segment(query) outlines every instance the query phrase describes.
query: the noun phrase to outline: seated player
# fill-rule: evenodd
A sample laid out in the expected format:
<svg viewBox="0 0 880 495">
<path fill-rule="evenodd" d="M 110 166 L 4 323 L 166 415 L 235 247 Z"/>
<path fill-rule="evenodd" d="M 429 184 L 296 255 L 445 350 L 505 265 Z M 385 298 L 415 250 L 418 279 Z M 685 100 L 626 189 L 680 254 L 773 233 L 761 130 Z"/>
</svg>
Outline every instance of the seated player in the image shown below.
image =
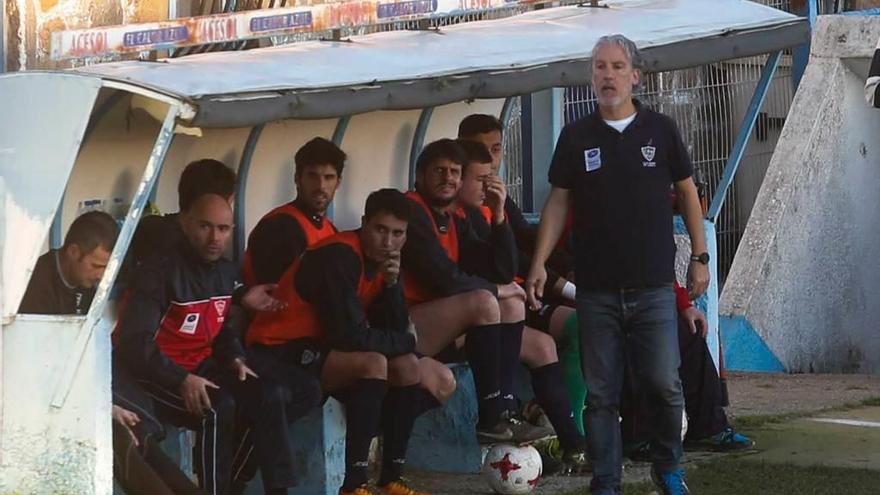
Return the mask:
<svg viewBox="0 0 880 495">
<path fill-rule="evenodd" d="M 327 211 L 341 182 L 346 154 L 330 141 L 317 136 L 301 147 L 295 154 L 295 166 L 294 181 L 296 185 L 296 199 L 273 209 L 264 216 L 250 233 L 242 269 L 246 285 L 277 283 L 281 276 L 302 253 L 320 240 L 336 233 L 336 229 L 326 215 Z"/>
<path fill-rule="evenodd" d="M 250 234 L 242 266 L 242 274 L 247 285 L 265 284 L 274 287 L 284 273 L 305 251 L 321 240 L 337 233 L 336 228 L 326 216 L 327 211 L 340 184 L 346 156 L 344 152 L 331 142 L 321 137 L 316 137 L 305 144 L 295 154 L 295 169 L 296 199 L 273 209 L 262 217 Z M 286 441 L 276 440 L 276 451 L 284 454 L 273 454 L 271 450 L 254 457 L 248 448 L 238 448 L 233 462 L 236 491 L 243 492 L 246 485 L 256 474 L 259 464 L 269 466 L 272 455 L 291 461 L 275 462 L 275 466 L 285 466 L 292 462 L 292 449 Z M 277 396 L 279 400 L 283 397 L 284 382 L 273 378 L 274 383 L 264 383 L 265 394 Z M 257 363 L 257 374 L 269 376 L 296 376 L 298 369 L 287 372 L 275 372 L 274 365 L 267 363 L 268 369 L 260 369 L 261 363 Z M 285 477 L 289 469 L 285 468 L 273 474 L 263 471 L 264 485 L 267 477 L 277 479 Z M 245 445 L 250 443 L 252 429 L 245 427 L 243 434 Z M 289 411 L 294 418 L 300 414 L 296 411 Z M 286 422 L 283 418 L 276 418 L 280 425 Z M 265 457 L 264 462 L 258 462 L 258 457 Z"/>
<path fill-rule="evenodd" d="M 383 189 L 368 196 L 360 229 L 336 234 L 317 243 L 290 267 L 280 279 L 276 296 L 288 303 L 287 309 L 278 313 L 258 315 L 250 325 L 246 338 L 250 353 L 276 365 L 273 378 L 282 380 L 285 367 L 305 370 L 320 380 L 322 390 L 343 402 L 347 412 L 345 478 L 340 493 L 362 495 L 372 494 L 366 484 L 369 445 L 378 429 L 384 434 L 383 464 L 378 486 L 385 493 L 392 495 L 415 495 L 400 477 L 410 433 L 416 417 L 427 408 L 436 407 L 453 392 L 455 385 L 451 372 L 439 362 L 414 354 L 417 338 L 409 317 L 400 282 L 400 251 L 407 239 L 407 228 L 411 215 L 410 203 L 398 190 Z"/>
<path fill-rule="evenodd" d="M 417 178 L 415 189 L 408 194 L 415 211 L 402 257 L 405 291 L 412 318 L 419 332 L 418 351 L 429 356 L 437 356 L 451 347 L 456 338 L 466 334 L 465 354 L 473 372 L 478 399 L 477 437 L 484 441 L 534 441 L 553 433 L 521 421 L 507 413 L 514 400 L 512 386 L 514 369 L 518 366 L 523 324 L 523 291 L 513 280 L 516 269 L 513 235 L 503 213 L 503 194 L 490 188 L 494 216 L 490 234 L 484 239 L 477 236 L 467 219 L 455 215 L 455 201 L 461 186 L 461 170 L 467 159 L 460 145 L 453 140 L 442 139 L 426 146 L 417 160 Z M 470 275 L 478 270 L 483 276 Z"/>
<path fill-rule="evenodd" d="M 96 287 L 102 278 L 115 243 L 118 230 L 116 222 L 105 212 L 93 211 L 79 216 L 71 225 L 61 248 L 51 250 L 39 257 L 19 309 L 19 313 L 28 314 L 60 314 L 83 315 L 87 313 L 95 294 Z"/>
<path fill-rule="evenodd" d="M 163 215 L 145 215 L 140 221 L 131 242 L 118 282 L 122 286 L 128 285 L 132 273 L 143 262 L 157 253 L 165 253 L 175 250 L 184 237 L 179 217 L 180 212 Z M 181 211 L 203 194 L 215 194 L 224 198 L 231 204 L 236 189 L 236 173 L 223 163 L 213 159 L 201 159 L 189 163 L 183 170 L 178 183 L 178 199 Z M 278 301 L 269 296 L 275 285 L 269 284 L 255 285 L 249 286 L 239 285 L 233 294 L 233 302 L 241 305 L 250 311 L 277 311 L 280 307 Z"/>
<path fill-rule="evenodd" d="M 483 144 L 492 157 L 491 168 L 493 174 L 499 177 L 503 152 L 503 125 L 496 116 L 485 114 L 472 114 L 465 117 L 460 123 L 458 129 L 458 139 Z M 573 259 L 566 249 L 555 249 L 548 260 L 547 266 L 554 271 L 548 272 L 547 286 L 551 295 L 571 304 L 574 298 L 573 271 Z M 522 255 L 533 251 L 538 227 L 529 223 L 525 218 L 518 204 L 508 195 L 504 204 L 505 215 L 513 231 L 520 252 L 519 273 L 526 273 L 531 256 L 522 257 Z"/>
<path fill-rule="evenodd" d="M 175 249 L 184 236 L 179 219 L 180 213 L 171 213 L 163 215 L 148 215 L 141 219 L 133 237 L 128 252 L 126 262 L 128 269 L 134 269 L 144 261 L 158 253 L 166 253 Z M 206 193 L 216 194 L 231 202 L 236 189 L 236 173 L 220 161 L 212 159 L 201 159 L 189 163 L 182 172 L 178 184 L 178 195 L 181 210 L 197 196 Z"/>
<path fill-rule="evenodd" d="M 565 376 L 576 378 L 582 375 L 578 342 L 577 328 L 566 324 L 573 311 L 575 292 L 573 259 L 565 242 L 561 240 L 557 248 L 553 250 L 546 265 L 548 275 L 547 288 L 542 307 L 538 309 L 526 308 L 526 326 L 551 334 L 557 341 L 557 353 Z M 470 114 L 459 123 L 458 138 L 465 141 L 470 141 L 484 145 L 491 155 L 491 172 L 498 177 L 502 161 L 504 126 L 496 116 L 485 114 Z M 514 234 L 518 249 L 519 267 L 517 272 L 522 279 L 529 269 L 538 226 L 530 224 L 515 201 L 509 195 L 504 202 L 505 214 Z M 524 405 L 524 417 L 536 424 L 546 424 L 543 413 L 532 401 Z M 570 400 L 576 401 L 583 398 L 582 387 L 569 386 L 570 381 L 566 380 Z M 491 223 L 487 218 L 486 222 L 472 221 L 482 237 L 487 234 L 480 228 L 480 224 L 486 226 Z M 575 423 L 583 434 L 582 418 L 575 407 Z M 472 184 L 473 195 L 481 195 L 481 182 Z M 488 210 L 484 207 L 484 215 Z M 477 201 L 472 197 L 471 202 Z"/>
<path fill-rule="evenodd" d="M 562 457 L 565 471 L 569 474 L 587 470 L 584 434 L 579 433 L 572 417 L 572 410 L 565 391 L 563 371 L 558 358 L 554 339 L 544 331 L 540 331 L 527 325 L 523 329 L 520 358 L 530 371 L 537 404 L 541 407 L 558 435 L 560 444 L 563 450 Z M 463 171 L 462 186 L 458 196 L 459 214 L 468 218 L 475 230 L 483 237 L 489 235 L 493 212 L 483 204 L 490 196 L 489 191 L 497 191 L 503 198 L 507 194 L 503 182 L 492 170 L 492 157 L 482 144 L 470 141 L 459 141 L 468 158 Z M 514 402 L 512 413 L 518 414 L 519 409 Z M 527 270 L 529 265 L 521 262 L 519 268 Z M 526 257 L 525 253 L 519 250 L 520 257 Z M 533 317 L 526 320 L 536 320 L 540 318 Z M 526 309 L 523 303 L 522 312 Z M 556 323 L 560 324 L 558 317 Z"/>
<path fill-rule="evenodd" d="M 237 284 L 238 267 L 222 256 L 232 233 L 232 212 L 227 198 L 214 194 L 200 194 L 187 204 L 182 203 L 179 218 L 183 237 L 173 250 L 156 253 L 137 267 L 121 306 L 117 329 L 118 341 L 115 356 L 119 373 L 130 374 L 152 399 L 147 405 L 155 410 L 158 419 L 195 430 L 197 435 L 194 464 L 202 487 L 211 495 L 230 493 L 231 485 L 231 461 L 234 445 L 235 395 L 252 396 L 248 390 L 256 386 L 256 376 L 246 363 L 238 337 L 246 323 L 243 309 L 232 303 L 232 293 Z M 258 428 L 273 428 L 273 423 L 261 419 L 284 405 L 265 401 L 258 408 L 244 407 Z M 296 401 L 313 405 L 319 399 L 316 392 L 306 383 L 290 392 Z M 256 436 L 262 438 L 273 436 L 270 432 Z"/>
</svg>

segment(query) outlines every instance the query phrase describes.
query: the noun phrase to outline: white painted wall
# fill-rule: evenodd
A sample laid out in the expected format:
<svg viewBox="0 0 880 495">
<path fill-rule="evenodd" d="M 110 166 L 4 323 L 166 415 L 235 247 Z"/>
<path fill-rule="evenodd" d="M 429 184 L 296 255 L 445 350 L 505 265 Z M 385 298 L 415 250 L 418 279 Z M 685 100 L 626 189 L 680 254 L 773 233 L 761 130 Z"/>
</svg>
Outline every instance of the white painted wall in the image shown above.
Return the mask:
<svg viewBox="0 0 880 495">
<path fill-rule="evenodd" d="M 500 118 L 500 114 L 504 103 L 504 99 L 488 99 L 486 100 L 477 100 L 470 102 L 459 102 L 435 108 L 426 135 L 425 144 L 441 138 L 456 138 L 460 121 L 468 115 L 478 113 L 494 115 Z"/>
<path fill-rule="evenodd" d="M 868 65 L 880 32 L 880 18 L 824 16 L 819 19 L 813 41 L 811 58 L 774 154 L 722 294 L 719 310 L 723 316 L 743 316 L 790 372 L 847 372 L 880 373 L 880 224 L 880 110 L 867 107 L 862 93 Z"/>
<path fill-rule="evenodd" d="M 80 202 L 84 200 L 122 198 L 125 204 L 129 204 L 133 198 L 140 181 L 160 127 L 160 123 L 143 111 L 130 111 L 127 98 L 118 103 L 99 123 L 89 135 L 81 148 L 66 188 L 62 206 L 62 234 L 66 233 L 71 223 L 75 220 Z"/>
<path fill-rule="evenodd" d="M 341 145 L 349 156 L 342 187 L 336 197 L 334 209 L 334 223 L 341 229 L 349 229 L 359 226 L 365 200 L 369 193 L 380 188 L 394 187 L 404 191 L 408 188 L 409 154 L 413 136 L 420 112 L 416 111 L 384 111 L 357 115 L 352 117 Z"/>
<path fill-rule="evenodd" d="M 73 346 L 78 329 L 85 317 L 57 317 L 29 315 L 18 317 L 3 328 L 2 374 L 4 378 L 2 393 L 2 432 L 3 454 L 0 466 L 0 493 L 40 494 L 58 493 L 71 494 L 110 494 L 112 490 L 112 465 L 110 393 L 110 351 L 109 328 L 105 324 L 90 340 L 66 403 L 61 409 L 52 409 L 49 404 L 67 356 Z"/>
</svg>

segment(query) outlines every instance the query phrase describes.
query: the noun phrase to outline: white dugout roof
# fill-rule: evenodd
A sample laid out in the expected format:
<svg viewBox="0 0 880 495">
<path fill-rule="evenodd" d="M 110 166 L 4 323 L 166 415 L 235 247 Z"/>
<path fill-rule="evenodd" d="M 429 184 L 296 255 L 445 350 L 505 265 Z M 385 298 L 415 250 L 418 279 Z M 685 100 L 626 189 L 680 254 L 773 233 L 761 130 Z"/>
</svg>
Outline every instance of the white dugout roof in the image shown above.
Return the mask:
<svg viewBox="0 0 880 495">
<path fill-rule="evenodd" d="M 326 118 L 384 109 L 413 109 L 475 98 L 495 98 L 527 93 L 549 87 L 581 84 L 589 80 L 589 54 L 599 36 L 619 32 L 634 40 L 644 53 L 647 71 L 668 70 L 774 51 L 808 41 L 809 29 L 805 19 L 745 0 L 608 0 L 603 8 L 572 6 L 543 9 L 504 19 L 457 24 L 434 31 L 398 31 L 359 36 L 343 41 L 313 41 L 245 51 L 209 53 L 153 62 L 133 61 L 94 65 L 77 72 L 145 88 L 192 104 L 198 110 L 188 123 L 208 127 L 235 127 L 288 118 Z"/>
</svg>

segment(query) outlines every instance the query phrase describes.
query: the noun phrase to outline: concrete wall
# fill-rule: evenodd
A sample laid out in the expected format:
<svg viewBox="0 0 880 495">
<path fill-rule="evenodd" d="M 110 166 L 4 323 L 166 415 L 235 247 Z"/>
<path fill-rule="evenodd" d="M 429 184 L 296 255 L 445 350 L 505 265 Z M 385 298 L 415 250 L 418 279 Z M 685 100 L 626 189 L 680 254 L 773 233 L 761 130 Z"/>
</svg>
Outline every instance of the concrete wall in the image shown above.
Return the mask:
<svg viewBox="0 0 880 495">
<path fill-rule="evenodd" d="M 880 183 L 880 111 L 867 107 L 862 93 L 867 68 L 880 32 L 880 18 L 822 16 L 817 23 L 810 60 L 763 183 L 721 297 L 720 308 L 727 366 L 731 369 L 801 372 L 847 372 L 880 373 Z"/>
<path fill-rule="evenodd" d="M 3 328 L 2 373 L 4 377 L 2 393 L 2 459 L 0 463 L 0 493 L 43 494 L 109 494 L 112 486 L 112 465 L 110 393 L 110 350 L 109 327 L 101 324 L 87 346 L 69 396 L 62 409 L 50 408 L 51 398 L 84 317 L 57 317 L 28 315 L 18 317 Z"/>
</svg>

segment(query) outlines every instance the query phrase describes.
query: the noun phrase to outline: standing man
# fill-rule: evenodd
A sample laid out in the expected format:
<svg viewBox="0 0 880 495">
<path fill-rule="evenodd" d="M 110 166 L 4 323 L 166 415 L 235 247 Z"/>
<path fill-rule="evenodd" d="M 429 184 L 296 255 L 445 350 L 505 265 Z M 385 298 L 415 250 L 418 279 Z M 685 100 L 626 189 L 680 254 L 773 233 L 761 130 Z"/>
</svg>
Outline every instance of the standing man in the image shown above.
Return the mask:
<svg viewBox="0 0 880 495">
<path fill-rule="evenodd" d="M 346 154 L 330 141 L 317 136 L 301 147 L 295 155 L 295 181 L 297 193 L 295 200 L 275 208 L 266 214 L 250 233 L 242 270 L 245 283 L 250 286 L 258 284 L 277 283 L 282 275 L 305 250 L 320 240 L 336 233 L 336 229 L 326 217 L 327 210 L 341 182 Z"/>
<path fill-rule="evenodd" d="M 702 223 L 702 215 L 688 154 L 672 119 L 650 110 L 631 96 L 641 77 L 641 58 L 634 43 L 620 34 L 599 38 L 592 52 L 592 85 L 598 96 L 598 112 L 566 126 L 560 135 L 549 172 L 552 189 L 544 207 L 533 262 L 527 282 L 528 302 L 536 308 L 547 280 L 545 262 L 563 230 L 567 210 L 573 206 L 575 243 L 578 321 L 580 326 L 584 375 L 589 394 L 585 418 L 590 453 L 594 468 L 592 494 L 620 494 L 622 449 L 618 424 L 620 393 L 626 352 L 631 356 L 634 374 L 650 398 L 653 415 L 651 450 L 653 478 L 664 494 L 688 494 L 683 471 L 679 466 L 682 449 L 680 434 L 683 400 L 678 368 L 680 363 L 674 293 L 674 247 L 669 189 L 673 184 L 680 201 L 693 248 L 686 289 L 692 299 L 702 294 L 708 285 L 708 258 Z"/>
</svg>

